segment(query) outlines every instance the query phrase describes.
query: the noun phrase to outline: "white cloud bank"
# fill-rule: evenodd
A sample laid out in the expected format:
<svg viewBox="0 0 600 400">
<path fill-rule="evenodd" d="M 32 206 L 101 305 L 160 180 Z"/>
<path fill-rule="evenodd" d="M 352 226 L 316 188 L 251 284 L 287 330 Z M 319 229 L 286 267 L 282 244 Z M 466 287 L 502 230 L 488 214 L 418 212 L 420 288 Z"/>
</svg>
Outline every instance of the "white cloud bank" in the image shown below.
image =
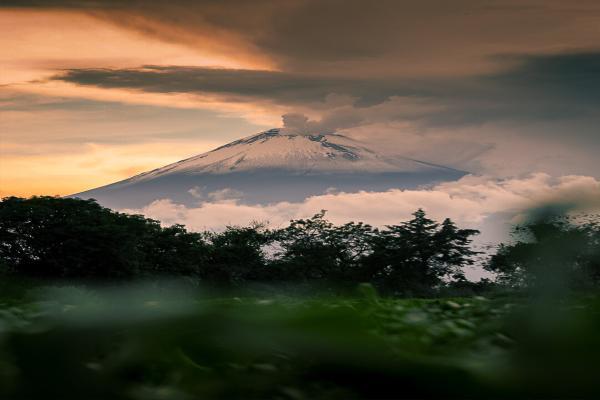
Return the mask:
<svg viewBox="0 0 600 400">
<path fill-rule="evenodd" d="M 397 223 L 408 219 L 417 208 L 422 208 L 433 218 L 439 220 L 449 216 L 461 226 L 477 228 L 483 232 L 480 241 L 493 242 L 505 238 L 511 223 L 517 222 L 529 210 L 543 204 L 557 204 L 588 212 L 600 211 L 600 180 L 586 176 L 572 176 L 553 177 L 544 173 L 536 173 L 523 178 L 498 179 L 482 176 L 467 176 L 455 182 L 443 183 L 429 189 L 415 190 L 391 190 L 383 192 L 332 193 L 311 197 L 300 203 L 283 202 L 267 205 L 245 205 L 234 199 L 219 200 L 217 196 L 206 202 L 199 202 L 197 207 L 190 208 L 167 199 L 156 200 L 142 209 L 124 211 L 132 213 L 139 213 L 168 225 L 177 223 L 186 225 L 190 230 L 220 229 L 227 225 L 245 225 L 254 221 L 267 222 L 274 227 L 285 225 L 291 219 L 308 217 L 323 209 L 328 210 L 327 216 L 333 223 L 343 223 L 349 221 L 362 221 L 378 226 Z"/>
<path fill-rule="evenodd" d="M 460 227 L 480 229 L 481 233 L 475 240 L 474 246 L 479 249 L 485 249 L 508 239 L 512 225 L 521 221 L 535 209 L 549 205 L 564 211 L 600 213 L 600 180 L 587 176 L 573 175 L 556 177 L 543 173 L 535 173 L 523 178 L 501 179 L 482 176 L 467 176 L 455 182 L 443 183 L 429 189 L 415 190 L 391 190 L 384 192 L 330 193 L 311 197 L 300 203 L 283 202 L 267 205 L 243 205 L 236 199 L 226 198 L 222 199 L 218 196 L 199 196 L 208 200 L 190 208 L 167 199 L 158 200 L 139 210 L 123 210 L 130 213 L 138 213 L 160 221 L 165 225 L 184 224 L 191 230 L 219 230 L 228 225 L 247 225 L 253 222 L 269 222 L 271 227 L 285 226 L 291 219 L 310 217 L 322 209 L 328 210 L 327 218 L 337 224 L 352 221 L 362 221 L 377 226 L 397 223 L 408 220 L 416 209 L 422 208 L 433 218 L 439 221 L 447 217 L 452 218 Z M 476 280 L 493 276 L 477 265 L 465 271 L 468 279 Z"/>
</svg>

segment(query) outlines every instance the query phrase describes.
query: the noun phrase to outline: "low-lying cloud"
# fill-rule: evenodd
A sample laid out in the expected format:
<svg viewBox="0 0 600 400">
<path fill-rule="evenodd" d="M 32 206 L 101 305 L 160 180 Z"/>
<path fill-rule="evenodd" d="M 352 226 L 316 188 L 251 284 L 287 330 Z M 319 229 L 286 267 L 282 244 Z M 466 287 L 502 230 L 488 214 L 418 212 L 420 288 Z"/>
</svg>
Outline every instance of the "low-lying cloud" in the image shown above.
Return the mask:
<svg viewBox="0 0 600 400">
<path fill-rule="evenodd" d="M 540 172 L 524 178 L 499 180 L 481 176 L 468 176 L 454 182 L 440 184 L 428 190 L 392 190 L 383 192 L 332 193 L 311 197 L 299 203 L 283 202 L 267 205 L 244 205 L 231 198 L 220 200 L 209 199 L 199 202 L 198 206 L 190 208 L 167 199 L 157 200 L 141 209 L 125 211 L 140 213 L 168 224 L 184 224 L 191 230 L 221 229 L 227 225 L 245 225 L 255 222 L 268 222 L 275 227 L 284 225 L 291 219 L 309 217 L 323 209 L 327 210 L 327 217 L 334 222 L 362 221 L 378 226 L 397 223 L 409 219 L 412 212 L 419 208 L 424 208 L 429 215 L 438 220 L 449 217 L 461 225 L 481 229 L 483 233 L 481 239 L 485 242 L 495 242 L 505 239 L 511 225 L 522 221 L 529 210 L 542 204 L 570 204 L 570 211 L 600 212 L 600 180 L 585 176 L 565 176 L 556 178 Z"/>
</svg>

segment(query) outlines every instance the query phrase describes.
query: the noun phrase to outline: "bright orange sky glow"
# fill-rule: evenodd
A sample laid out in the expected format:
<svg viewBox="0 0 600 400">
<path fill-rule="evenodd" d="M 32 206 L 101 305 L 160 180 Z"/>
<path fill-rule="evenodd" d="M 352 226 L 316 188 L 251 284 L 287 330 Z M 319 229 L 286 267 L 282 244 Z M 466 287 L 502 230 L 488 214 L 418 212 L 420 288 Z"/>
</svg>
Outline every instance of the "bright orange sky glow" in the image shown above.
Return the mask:
<svg viewBox="0 0 600 400">
<path fill-rule="evenodd" d="M 130 90 L 109 90 L 88 88 L 60 82 L 46 82 L 46 78 L 55 74 L 64 68 L 112 68 L 135 67 L 142 65 L 189 65 L 232 68 L 268 69 L 272 66 L 265 60 L 235 58 L 217 51 L 225 49 L 208 42 L 204 49 L 163 41 L 110 23 L 79 12 L 14 10 L 0 10 L 0 62 L 2 66 L 0 104 L 9 107 L 17 96 L 30 96 L 36 104 L 52 103 L 72 100 L 89 100 L 158 107 L 219 110 L 225 114 L 229 111 L 245 114 L 259 123 L 274 122 L 273 118 L 261 117 L 265 113 L 256 107 L 228 105 L 208 97 L 179 95 L 143 94 Z M 134 144 L 96 143 L 97 135 L 111 135 L 98 129 L 126 131 L 137 124 L 119 122 L 110 123 L 110 112 L 105 112 L 105 119 L 89 129 L 90 122 L 82 121 L 81 110 L 28 110 L 6 107 L 0 119 L 1 140 L 0 145 L 0 196 L 12 195 L 25 196 L 37 194 L 65 195 L 118 180 L 198 152 L 206 151 L 223 142 L 213 138 L 205 139 L 198 137 L 185 140 L 142 140 Z M 94 119 L 102 118 L 102 110 L 93 111 Z"/>
</svg>

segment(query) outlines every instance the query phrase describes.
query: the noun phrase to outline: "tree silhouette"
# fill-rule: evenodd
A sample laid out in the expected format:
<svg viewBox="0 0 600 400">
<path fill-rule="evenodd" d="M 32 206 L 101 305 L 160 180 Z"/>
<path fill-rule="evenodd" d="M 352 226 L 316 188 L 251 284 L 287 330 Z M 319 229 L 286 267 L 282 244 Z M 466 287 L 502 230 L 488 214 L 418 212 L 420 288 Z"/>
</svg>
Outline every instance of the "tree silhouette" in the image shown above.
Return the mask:
<svg viewBox="0 0 600 400">
<path fill-rule="evenodd" d="M 200 273 L 202 279 L 208 282 L 215 283 L 221 286 L 238 286 L 247 281 L 268 278 L 265 273 L 266 262 L 263 247 L 271 241 L 270 234 L 262 225 L 257 224 L 247 227 L 227 227 L 224 232 L 216 233 L 212 232 L 204 234 L 210 244 L 209 261 Z"/>
<path fill-rule="evenodd" d="M 273 237 L 281 250 L 278 254 L 277 266 L 288 279 L 308 281 L 318 279 L 323 279 L 340 282 L 349 282 L 356 281 L 359 276 L 360 264 L 364 255 L 371 250 L 370 239 L 376 232 L 369 224 L 351 222 L 340 226 L 336 226 L 324 218 L 325 210 L 307 219 L 291 220 L 289 227 L 278 230 Z"/>
<path fill-rule="evenodd" d="M 398 225 L 389 226 L 373 239 L 373 253 L 365 260 L 365 267 L 372 276 L 372 280 L 388 291 L 406 294 L 425 294 L 429 293 L 446 279 L 465 279 L 461 269 L 465 265 L 472 263 L 471 258 L 475 253 L 469 249 L 470 237 L 479 232 L 475 230 L 462 230 L 457 228 L 451 220 L 447 219 L 441 226 L 436 222 L 428 218 L 423 210 L 419 209 L 413 215 L 413 219 Z"/>
<path fill-rule="evenodd" d="M 597 287 L 600 283 L 600 228 L 598 224 L 599 216 L 588 216 L 587 222 L 572 221 L 568 216 L 545 218 L 527 223 L 516 227 L 513 232 L 514 243 L 499 246 L 497 253 L 491 257 L 486 269 L 498 274 L 500 280 L 514 286 L 534 286 L 541 285 L 548 289 L 554 288 L 558 290 L 567 286 L 574 288 Z"/>
<path fill-rule="evenodd" d="M 92 200 L 46 197 L 33 197 L 29 199 L 10 197 L 0 201 L 0 257 L 3 261 L 5 272 L 43 278 L 73 278 L 120 279 L 151 275 L 174 275 L 195 274 L 205 257 L 206 247 L 200 234 L 187 232 L 181 225 L 163 229 L 158 222 L 141 216 L 118 213 L 102 207 Z"/>
<path fill-rule="evenodd" d="M 370 282 L 386 293 L 409 295 L 431 294 L 447 282 L 464 280 L 463 267 L 471 264 L 475 252 L 470 249 L 471 238 L 478 231 L 458 228 L 449 218 L 440 224 L 428 218 L 423 210 L 416 210 L 411 220 L 379 230 L 361 222 L 351 222 L 338 226 L 326 220 L 324 210 L 310 218 L 294 220 L 286 227 L 273 231 L 257 224 L 246 227 L 228 227 L 222 232 L 188 232 L 182 224 L 163 228 L 159 222 L 136 215 L 122 214 L 100 206 L 95 201 L 46 197 L 23 199 L 12 197 L 0 201 L 0 267 L 4 273 L 40 278 L 63 279 L 127 279 L 152 276 L 190 276 L 214 286 L 237 287 L 253 282 L 301 282 L 329 288 L 353 287 L 362 282 Z"/>
</svg>

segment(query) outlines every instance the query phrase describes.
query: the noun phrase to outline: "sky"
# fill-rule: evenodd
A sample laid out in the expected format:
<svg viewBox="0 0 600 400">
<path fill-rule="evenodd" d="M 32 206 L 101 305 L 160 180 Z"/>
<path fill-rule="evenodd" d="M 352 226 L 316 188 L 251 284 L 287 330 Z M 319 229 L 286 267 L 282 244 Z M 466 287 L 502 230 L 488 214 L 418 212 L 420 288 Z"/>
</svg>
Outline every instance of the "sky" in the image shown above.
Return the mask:
<svg viewBox="0 0 600 400">
<path fill-rule="evenodd" d="M 100 186 L 203 152 L 236 139 L 283 124 L 288 128 L 320 132 L 341 132 L 385 151 L 467 171 L 488 181 L 464 180 L 460 190 L 445 185 L 415 196 L 450 196 L 441 208 L 451 210 L 453 200 L 464 198 L 489 199 L 483 193 L 509 191 L 511 200 L 523 193 L 524 186 L 537 184 L 545 196 L 578 181 L 594 198 L 600 185 L 600 2 L 593 0 L 418 1 L 298 0 L 281 1 L 205 0 L 136 1 L 132 0 L 1 0 L 0 9 L 0 196 L 65 195 Z M 147 213 L 174 212 L 167 200 Z M 490 199 L 483 208 L 456 203 L 458 208 L 489 212 Z M 507 197 L 499 196 L 494 210 L 509 209 Z M 273 210 L 248 210 L 254 215 L 273 215 Z M 293 216 L 298 207 L 277 215 Z M 199 210 L 184 212 L 189 221 Z M 397 193 L 407 205 L 409 193 Z"/>
</svg>

